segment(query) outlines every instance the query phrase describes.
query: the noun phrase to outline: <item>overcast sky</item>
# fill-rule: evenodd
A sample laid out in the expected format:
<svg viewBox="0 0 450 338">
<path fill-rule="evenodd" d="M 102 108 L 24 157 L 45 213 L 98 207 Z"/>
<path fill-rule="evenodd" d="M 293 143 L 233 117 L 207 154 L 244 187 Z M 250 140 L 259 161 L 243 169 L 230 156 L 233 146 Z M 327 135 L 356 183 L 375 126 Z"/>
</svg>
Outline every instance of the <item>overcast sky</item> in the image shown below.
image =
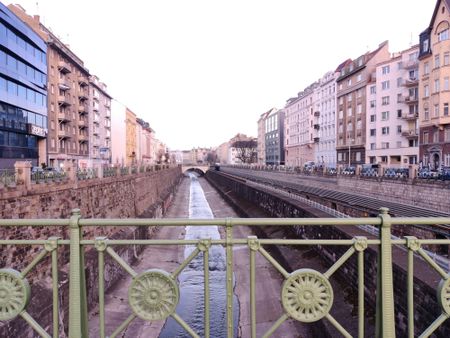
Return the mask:
<svg viewBox="0 0 450 338">
<path fill-rule="evenodd" d="M 428 26 L 436 2 L 432 0 L 307 0 L 144 0 L 140 1 L 92 0 L 17 0 L 4 2 L 21 4 L 29 14 L 39 14 L 43 23 L 65 42 L 82 59 L 89 70 L 107 84 L 109 93 L 150 124 L 158 137 L 172 149 L 189 149 L 193 147 L 214 147 L 228 140 L 238 132 L 257 137 L 257 118 L 272 107 L 282 108 L 288 99 L 348 58 L 355 58 L 388 39 L 391 52 L 401 51 L 418 42 L 418 34 Z"/>
</svg>

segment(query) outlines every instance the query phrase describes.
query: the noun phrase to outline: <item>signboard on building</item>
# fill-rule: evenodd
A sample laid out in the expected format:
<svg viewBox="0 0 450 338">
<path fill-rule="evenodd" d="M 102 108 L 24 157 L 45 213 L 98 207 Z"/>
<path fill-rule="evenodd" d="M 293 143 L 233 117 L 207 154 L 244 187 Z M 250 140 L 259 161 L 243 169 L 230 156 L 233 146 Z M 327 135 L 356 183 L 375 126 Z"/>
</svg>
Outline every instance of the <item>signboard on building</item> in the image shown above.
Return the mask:
<svg viewBox="0 0 450 338">
<path fill-rule="evenodd" d="M 27 131 L 29 134 L 44 138 L 47 136 L 48 130 L 44 128 L 37 126 L 33 124 L 27 124 Z"/>
</svg>

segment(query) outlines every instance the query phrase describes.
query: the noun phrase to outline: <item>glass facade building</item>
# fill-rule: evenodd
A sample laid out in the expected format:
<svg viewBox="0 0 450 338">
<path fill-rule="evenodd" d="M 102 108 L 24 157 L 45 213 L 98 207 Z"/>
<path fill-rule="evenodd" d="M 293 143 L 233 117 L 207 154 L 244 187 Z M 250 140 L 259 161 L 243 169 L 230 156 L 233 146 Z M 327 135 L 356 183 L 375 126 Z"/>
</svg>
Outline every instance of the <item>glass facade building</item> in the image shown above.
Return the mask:
<svg viewBox="0 0 450 338">
<path fill-rule="evenodd" d="M 27 25 L 16 16 L 0 2 L 0 168 L 13 168 L 15 162 L 19 160 L 30 160 L 34 166 L 46 161 L 47 113 L 47 60 L 46 56 L 47 48 L 46 43 Z"/>
</svg>

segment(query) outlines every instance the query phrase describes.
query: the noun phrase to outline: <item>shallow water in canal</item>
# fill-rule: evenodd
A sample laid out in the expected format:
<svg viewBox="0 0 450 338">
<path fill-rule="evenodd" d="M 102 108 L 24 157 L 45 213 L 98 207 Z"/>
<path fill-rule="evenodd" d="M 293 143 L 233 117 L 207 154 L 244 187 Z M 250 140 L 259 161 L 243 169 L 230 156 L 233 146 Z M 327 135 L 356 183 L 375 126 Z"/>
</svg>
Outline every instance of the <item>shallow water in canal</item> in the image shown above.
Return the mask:
<svg viewBox="0 0 450 338">
<path fill-rule="evenodd" d="M 204 286 L 203 255 L 201 252 L 183 271 L 179 276 L 180 300 L 176 312 L 199 336 L 204 337 Z M 210 337 L 218 338 L 226 337 L 226 268 L 225 249 L 221 246 L 211 246 L 209 253 L 210 310 Z M 196 175 L 190 172 L 190 187 L 189 218 L 204 219 L 210 219 L 214 217 Z M 221 239 L 217 226 L 208 226 L 202 227 L 186 226 L 185 239 L 195 239 L 202 238 Z M 191 336 L 174 320 L 170 317 L 165 324 L 159 338 L 187 338 Z M 233 300 L 234 316 L 234 336 L 237 337 L 237 324 L 239 311 L 237 298 L 234 294 Z M 194 246 L 186 246 L 184 254 L 185 259 L 194 250 Z"/>
</svg>

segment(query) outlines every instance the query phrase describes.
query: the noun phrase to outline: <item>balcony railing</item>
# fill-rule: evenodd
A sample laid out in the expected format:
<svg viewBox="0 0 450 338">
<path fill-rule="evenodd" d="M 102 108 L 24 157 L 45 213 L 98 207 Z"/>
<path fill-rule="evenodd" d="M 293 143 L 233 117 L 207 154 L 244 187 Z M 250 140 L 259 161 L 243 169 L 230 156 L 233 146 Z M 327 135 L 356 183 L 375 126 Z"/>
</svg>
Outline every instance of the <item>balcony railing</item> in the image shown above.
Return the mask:
<svg viewBox="0 0 450 338">
<path fill-rule="evenodd" d="M 59 61 L 58 66 L 58 70 L 62 73 L 66 74 L 71 72 L 70 67 L 67 63 L 63 61 Z"/>
<path fill-rule="evenodd" d="M 267 260 L 285 280 L 280 286 L 280 301 L 284 312 L 266 330 L 262 337 L 270 337 L 289 318 L 302 323 L 316 322 L 324 318 L 345 337 L 352 337 L 345 327 L 347 323 L 340 323 L 330 314 L 334 305 L 334 289 L 330 279 L 352 256 L 356 256 L 355 267 L 357 278 L 357 325 L 358 337 L 364 337 L 366 313 L 365 296 L 370 291 L 365 283 L 365 263 L 369 258 L 369 248 L 378 251 L 376 287 L 379 294 L 376 301 L 377 336 L 386 338 L 395 337 L 396 319 L 394 296 L 404 295 L 407 309 L 407 322 L 408 336 L 430 337 L 450 316 L 450 275 L 433 261 L 431 257 L 422 247 L 426 245 L 450 245 L 450 239 L 420 239 L 413 237 L 391 239 L 391 224 L 408 225 L 450 224 L 450 218 L 391 218 L 387 209 L 381 207 L 379 217 L 336 219 L 332 218 L 186 219 L 83 219 L 78 209 L 73 210 L 70 219 L 0 219 L 0 227 L 16 227 L 25 229 L 40 227 L 54 228 L 55 234 L 67 233 L 67 238 L 51 237 L 47 239 L 1 239 L 0 244 L 19 247 L 34 245 L 42 248 L 20 272 L 14 265 L 0 269 L 0 283 L 2 294 L 1 320 L 6 321 L 21 317 L 42 337 L 51 337 L 47 330 L 32 317 L 26 309 L 35 296 L 26 275 L 48 256 L 51 268 L 51 280 L 53 292 L 52 337 L 60 337 L 60 322 L 66 319 L 61 315 L 60 306 L 69 306 L 68 335 L 72 338 L 89 336 L 87 315 L 85 250 L 97 252 L 99 270 L 91 273 L 97 273 L 98 289 L 99 337 L 118 337 L 136 317 L 149 321 L 162 321 L 172 316 L 193 338 L 201 336 L 175 312 L 180 299 L 179 275 L 195 257 L 202 256 L 203 266 L 209 266 L 209 250 L 213 247 L 223 246 L 225 250 L 226 276 L 223 287 L 226 291 L 226 330 L 228 338 L 233 337 L 234 323 L 233 291 L 234 287 L 233 257 L 235 248 L 247 248 L 249 255 L 249 276 L 248 284 L 251 337 L 256 338 L 257 306 L 256 302 L 257 268 L 256 260 L 257 255 Z M 156 226 L 163 227 L 186 226 L 201 227 L 213 225 L 222 227 L 224 239 L 199 238 L 186 240 L 174 239 L 109 239 L 105 237 L 84 238 L 85 229 L 91 227 L 141 227 Z M 241 226 L 264 227 L 269 226 L 300 229 L 338 226 L 352 228 L 362 225 L 369 225 L 379 229 L 376 239 L 359 236 L 348 239 L 265 239 L 254 236 L 236 237 L 234 229 Z M 190 245 L 195 249 L 173 272 L 154 268 L 138 273 L 118 253 L 119 246 L 143 246 Z M 265 248 L 274 245 L 297 246 L 321 245 L 321 247 L 339 246 L 347 249 L 324 273 L 312 269 L 304 268 L 289 272 Z M 109 319 L 105 310 L 105 258 L 114 261 L 129 275 L 131 283 L 128 289 L 128 303 L 131 313 L 112 333 L 106 331 L 105 324 Z M 437 288 L 437 304 L 440 314 L 421 332 L 415 332 L 415 293 L 414 267 L 419 258 L 441 278 Z M 394 246 L 402 247 L 407 253 L 405 290 L 394 289 L 393 262 Z M 64 250 L 70 251 L 68 267 L 69 293 L 67 304 L 62 304 L 59 295 L 59 273 L 62 267 L 57 255 Z M 210 311 L 214 311 L 207 296 L 204 300 L 204 336 L 210 338 Z M 204 295 L 209 295 L 209 269 L 203 269 Z M 66 227 L 69 231 L 61 233 L 60 226 Z M 151 291 L 164 287 L 164 293 Z"/>
</svg>

